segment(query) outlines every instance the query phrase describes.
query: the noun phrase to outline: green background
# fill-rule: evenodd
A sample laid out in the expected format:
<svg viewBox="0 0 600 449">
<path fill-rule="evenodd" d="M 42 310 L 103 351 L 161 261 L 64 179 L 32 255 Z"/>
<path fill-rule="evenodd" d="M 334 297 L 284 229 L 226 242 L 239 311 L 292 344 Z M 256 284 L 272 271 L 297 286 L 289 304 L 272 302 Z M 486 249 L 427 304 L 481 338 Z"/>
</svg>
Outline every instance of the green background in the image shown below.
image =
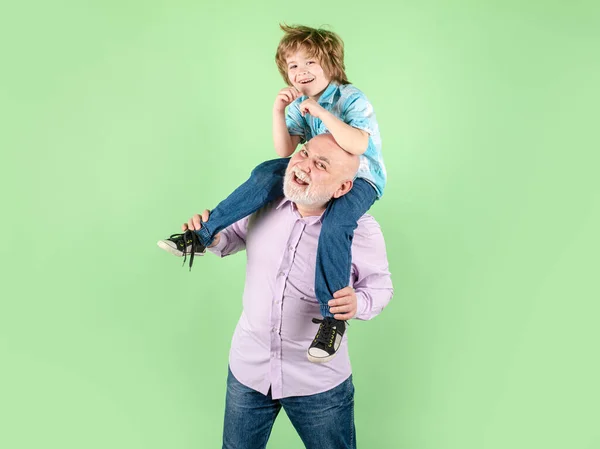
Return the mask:
<svg viewBox="0 0 600 449">
<path fill-rule="evenodd" d="M 0 445 L 3 449 L 220 448 L 228 349 L 241 308 L 245 257 L 198 259 L 192 273 L 156 246 L 156 241 L 174 232 L 191 214 L 213 206 L 247 177 L 252 166 L 275 155 L 271 141 L 271 109 L 277 91 L 284 86 L 273 61 L 282 22 L 329 26 L 345 39 L 347 75 L 372 101 L 380 124 L 389 179 L 385 197 L 371 209 L 386 237 L 396 297 L 375 321 L 354 323 L 349 336 L 356 388 L 356 418 L 359 448 L 460 449 L 600 449 L 598 287 L 600 208 L 598 140 L 600 59 L 599 8 L 597 2 L 353 1 L 92 1 L 21 2 L 0 7 L 1 287 L 0 314 Z M 302 448 L 301 442 L 283 413 L 276 424 L 268 448 Z"/>
</svg>

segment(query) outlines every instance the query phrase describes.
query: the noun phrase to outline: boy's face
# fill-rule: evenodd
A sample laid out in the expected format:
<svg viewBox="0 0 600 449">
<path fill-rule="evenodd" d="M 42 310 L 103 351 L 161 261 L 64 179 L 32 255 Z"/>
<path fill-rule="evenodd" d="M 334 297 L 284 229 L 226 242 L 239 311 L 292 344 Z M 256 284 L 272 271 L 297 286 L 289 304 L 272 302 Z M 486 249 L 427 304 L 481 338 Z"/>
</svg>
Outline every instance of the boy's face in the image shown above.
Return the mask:
<svg viewBox="0 0 600 449">
<path fill-rule="evenodd" d="M 313 57 L 309 57 L 304 50 L 301 49 L 295 53 L 291 54 L 286 58 L 287 68 L 287 74 L 290 81 L 295 88 L 299 90 L 302 94 L 312 98 L 316 98 L 326 89 L 330 82 L 330 78 L 324 71 L 319 60 Z"/>
</svg>

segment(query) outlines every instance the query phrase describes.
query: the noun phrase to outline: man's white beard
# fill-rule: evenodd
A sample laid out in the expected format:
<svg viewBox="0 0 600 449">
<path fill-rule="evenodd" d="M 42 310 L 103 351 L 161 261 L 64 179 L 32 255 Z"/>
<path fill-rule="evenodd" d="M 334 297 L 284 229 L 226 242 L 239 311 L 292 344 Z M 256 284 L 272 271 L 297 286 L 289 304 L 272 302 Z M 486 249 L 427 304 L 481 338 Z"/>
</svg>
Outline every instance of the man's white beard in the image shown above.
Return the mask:
<svg viewBox="0 0 600 449">
<path fill-rule="evenodd" d="M 315 207 L 313 208 L 323 207 L 332 197 L 332 195 L 325 192 L 314 192 L 314 185 L 311 183 L 304 187 L 296 185 L 293 179 L 295 168 L 285 173 L 284 182 L 284 194 L 286 198 L 304 207 Z M 302 174 L 307 175 L 299 170 Z"/>
</svg>

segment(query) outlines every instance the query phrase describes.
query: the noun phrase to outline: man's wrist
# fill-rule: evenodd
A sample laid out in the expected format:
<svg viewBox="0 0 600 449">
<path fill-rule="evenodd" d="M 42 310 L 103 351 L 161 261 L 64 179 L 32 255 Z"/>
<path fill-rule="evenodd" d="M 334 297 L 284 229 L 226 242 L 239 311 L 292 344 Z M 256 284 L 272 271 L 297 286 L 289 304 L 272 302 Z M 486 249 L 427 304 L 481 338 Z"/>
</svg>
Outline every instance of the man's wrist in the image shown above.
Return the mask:
<svg viewBox="0 0 600 449">
<path fill-rule="evenodd" d="M 354 319 L 361 319 L 360 317 L 364 314 L 367 308 L 367 301 L 363 293 L 359 291 L 356 291 L 355 294 L 356 294 L 357 302 L 357 309 L 355 315 L 351 318 Z"/>
</svg>

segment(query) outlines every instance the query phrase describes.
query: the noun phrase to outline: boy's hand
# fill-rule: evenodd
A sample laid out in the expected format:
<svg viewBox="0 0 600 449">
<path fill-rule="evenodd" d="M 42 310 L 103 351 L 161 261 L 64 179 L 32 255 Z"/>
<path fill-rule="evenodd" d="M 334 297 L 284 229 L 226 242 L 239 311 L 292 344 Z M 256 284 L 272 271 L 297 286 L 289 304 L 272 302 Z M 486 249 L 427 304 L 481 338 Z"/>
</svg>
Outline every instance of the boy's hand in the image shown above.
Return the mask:
<svg viewBox="0 0 600 449">
<path fill-rule="evenodd" d="M 314 100 L 309 98 L 302 102 L 299 106 L 300 111 L 304 117 L 307 113 L 317 118 L 322 118 L 323 113 L 328 112 Z"/>
<path fill-rule="evenodd" d="M 209 218 L 210 211 L 205 209 L 202 215 L 196 214 L 189 219 L 187 223 L 182 224 L 182 229 L 184 232 L 188 230 L 200 230 L 202 226 L 201 223 L 203 222 L 207 222 Z M 220 239 L 220 234 L 217 234 L 214 238 L 213 242 L 208 246 L 211 247 L 217 245 Z"/>
<path fill-rule="evenodd" d="M 357 312 L 357 299 L 355 291 L 352 287 L 348 286 L 334 293 L 334 299 L 328 301 L 328 305 L 330 306 L 330 312 L 334 314 L 334 318 L 338 320 L 348 320 L 355 316 Z"/>
<path fill-rule="evenodd" d="M 302 95 L 295 87 L 288 87 L 281 90 L 278 94 L 276 98 L 274 106 L 274 110 L 278 112 L 284 112 L 286 107 L 292 102 L 296 99 Z"/>
</svg>

